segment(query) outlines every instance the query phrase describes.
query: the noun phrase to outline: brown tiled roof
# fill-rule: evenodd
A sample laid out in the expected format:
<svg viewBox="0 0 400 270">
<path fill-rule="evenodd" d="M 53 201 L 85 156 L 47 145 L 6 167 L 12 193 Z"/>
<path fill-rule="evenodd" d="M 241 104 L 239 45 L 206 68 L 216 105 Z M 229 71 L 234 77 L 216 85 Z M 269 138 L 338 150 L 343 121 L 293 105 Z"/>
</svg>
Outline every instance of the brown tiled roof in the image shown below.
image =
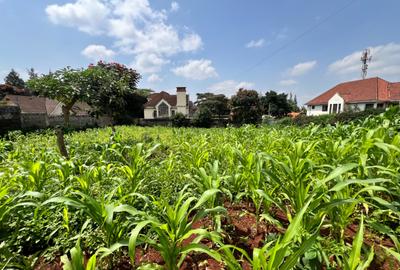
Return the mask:
<svg viewBox="0 0 400 270">
<path fill-rule="evenodd" d="M 372 78 L 361 80 L 352 81 L 339 84 L 315 98 L 306 103 L 308 105 L 319 105 L 328 104 L 329 99 L 337 93 L 344 99 L 346 103 L 366 102 L 371 101 L 394 101 L 400 100 L 400 83 L 390 83 L 387 81 L 377 77 L 376 78 Z"/>
<path fill-rule="evenodd" d="M 177 96 L 175 95 L 171 95 L 168 93 L 164 91 L 161 91 L 163 92 L 150 94 L 148 98 L 148 102 L 144 104 L 144 107 L 154 107 L 163 99 L 171 106 L 176 106 L 177 102 Z"/>
<path fill-rule="evenodd" d="M 20 107 L 22 113 L 44 113 L 51 114 L 56 108 L 59 103 L 57 100 L 49 99 L 44 97 L 34 96 L 7 95 L 2 99 L 8 102 L 10 102 Z M 72 113 L 78 115 L 87 115 L 90 110 L 90 106 L 86 103 L 80 102 L 76 102 L 72 109 Z"/>
<path fill-rule="evenodd" d="M 47 113 L 46 108 L 46 98 L 42 97 L 32 96 L 8 95 L 7 95 L 3 98 L 7 101 L 11 101 L 14 104 L 19 106 L 21 110 L 22 113 Z"/>
</svg>

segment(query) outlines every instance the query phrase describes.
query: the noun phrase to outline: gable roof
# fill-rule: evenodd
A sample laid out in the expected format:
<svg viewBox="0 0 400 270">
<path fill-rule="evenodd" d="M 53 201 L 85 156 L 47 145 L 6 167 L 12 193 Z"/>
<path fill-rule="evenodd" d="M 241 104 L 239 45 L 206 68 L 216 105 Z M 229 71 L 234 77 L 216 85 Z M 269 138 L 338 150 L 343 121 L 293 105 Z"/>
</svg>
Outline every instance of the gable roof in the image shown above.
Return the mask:
<svg viewBox="0 0 400 270">
<path fill-rule="evenodd" d="M 377 77 L 372 78 L 347 82 L 339 84 L 306 103 L 306 105 L 323 105 L 328 104 L 329 99 L 337 93 L 344 99 L 345 103 L 371 102 L 372 101 L 396 101 L 400 100 L 400 83 L 391 83 L 387 81 Z"/>
<path fill-rule="evenodd" d="M 144 104 L 144 107 L 155 107 L 162 99 L 166 101 L 170 106 L 176 106 L 177 102 L 177 96 L 175 95 L 171 95 L 168 93 L 164 91 L 159 92 L 161 93 L 153 93 L 148 96 L 148 100 L 147 103 Z"/>
</svg>

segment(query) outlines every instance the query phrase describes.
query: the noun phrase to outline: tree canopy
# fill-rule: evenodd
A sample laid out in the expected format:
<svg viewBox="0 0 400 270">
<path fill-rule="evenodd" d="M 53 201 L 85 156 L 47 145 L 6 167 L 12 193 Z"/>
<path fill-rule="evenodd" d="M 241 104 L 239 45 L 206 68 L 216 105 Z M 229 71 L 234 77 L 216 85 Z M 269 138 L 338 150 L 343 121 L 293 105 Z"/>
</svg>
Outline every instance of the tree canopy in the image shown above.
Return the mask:
<svg viewBox="0 0 400 270">
<path fill-rule="evenodd" d="M 28 81 L 28 86 L 40 95 L 57 100 L 63 103 L 64 124 L 68 127 L 70 111 L 77 101 L 87 102 L 92 108 L 94 113 L 98 115 L 106 114 L 115 117 L 122 113 L 126 113 L 126 108 L 129 102 L 134 102 L 138 101 L 141 105 L 145 102 L 145 98 L 135 93 L 137 83 L 141 77 L 136 71 L 118 63 L 111 63 L 99 62 L 95 65 L 91 65 L 86 69 L 73 69 L 69 67 L 58 70 L 45 75 L 33 77 Z"/>
<path fill-rule="evenodd" d="M 279 94 L 274 91 L 269 91 L 262 97 L 261 98 L 261 102 L 263 110 L 263 113 L 277 117 L 281 117 L 286 115 L 290 112 L 294 110 L 297 105 L 295 105 L 293 100 L 289 99 L 288 100 L 288 95 L 284 93 Z"/>
<path fill-rule="evenodd" d="M 256 124 L 261 121 L 262 111 L 259 96 L 257 91 L 253 90 L 239 89 L 235 95 L 231 99 L 231 109 L 232 119 L 233 123 L 240 124 Z"/>
<path fill-rule="evenodd" d="M 205 109 L 207 108 L 209 112 L 213 116 L 218 116 L 219 118 L 223 115 L 228 115 L 230 111 L 229 106 L 229 100 L 226 96 L 222 94 L 204 93 L 198 93 L 197 96 L 197 100 L 195 103 L 200 111 Z"/>
<path fill-rule="evenodd" d="M 5 83 L 12 86 L 22 89 L 25 88 L 25 83 L 23 79 L 21 78 L 20 77 L 19 73 L 17 73 L 13 68 L 8 75 L 4 78 Z"/>
</svg>

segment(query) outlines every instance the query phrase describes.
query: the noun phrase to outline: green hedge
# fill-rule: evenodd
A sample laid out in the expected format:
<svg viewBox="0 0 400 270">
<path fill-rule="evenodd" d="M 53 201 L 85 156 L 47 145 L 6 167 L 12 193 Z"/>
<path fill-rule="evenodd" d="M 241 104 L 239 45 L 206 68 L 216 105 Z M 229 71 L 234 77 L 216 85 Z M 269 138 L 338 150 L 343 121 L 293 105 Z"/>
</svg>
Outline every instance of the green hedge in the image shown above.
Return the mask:
<svg viewBox="0 0 400 270">
<path fill-rule="evenodd" d="M 343 112 L 339 114 L 330 115 L 310 116 L 301 115 L 293 119 L 289 117 L 287 117 L 277 120 L 275 123 L 279 125 L 291 125 L 304 126 L 308 125 L 312 123 L 318 125 L 333 125 L 337 123 L 347 123 L 357 121 L 361 121 L 372 115 L 378 115 L 386 111 L 384 109 L 371 109 L 363 111 L 357 112 L 351 111 Z"/>
</svg>

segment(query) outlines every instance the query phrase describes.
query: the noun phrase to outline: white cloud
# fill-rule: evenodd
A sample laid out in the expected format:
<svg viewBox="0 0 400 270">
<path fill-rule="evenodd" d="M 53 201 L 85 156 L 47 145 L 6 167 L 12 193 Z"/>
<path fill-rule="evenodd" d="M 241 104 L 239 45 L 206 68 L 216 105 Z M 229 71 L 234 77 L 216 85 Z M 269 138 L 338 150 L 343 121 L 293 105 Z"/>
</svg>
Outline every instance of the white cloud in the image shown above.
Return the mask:
<svg viewBox="0 0 400 270">
<path fill-rule="evenodd" d="M 132 68 L 136 68 L 139 72 L 144 73 L 153 73 L 158 72 L 161 70 L 162 66 L 170 62 L 156 54 L 152 53 L 142 53 L 137 55 L 133 64 L 131 64 Z"/>
<path fill-rule="evenodd" d="M 194 33 L 187 35 L 183 38 L 182 42 L 182 50 L 186 52 L 193 51 L 195 51 L 201 48 L 203 44 L 200 36 Z"/>
<path fill-rule="evenodd" d="M 369 63 L 368 74 L 369 77 L 379 76 L 383 77 L 387 79 L 393 78 L 394 79 L 398 79 L 398 74 L 400 74 L 400 43 L 389 43 L 387 44 L 369 48 L 371 52 L 372 57 L 372 61 Z M 349 77 L 356 77 L 361 78 L 361 63 L 360 59 L 362 54 L 362 50 L 355 52 L 340 59 L 329 65 L 328 70 L 332 73 L 340 75 L 345 75 Z"/>
<path fill-rule="evenodd" d="M 315 61 L 311 61 L 300 63 L 291 68 L 288 73 L 289 73 L 290 76 L 299 76 L 304 75 L 310 71 L 317 65 L 317 61 L 313 60 Z"/>
<path fill-rule="evenodd" d="M 214 84 L 207 88 L 208 91 L 219 94 L 223 94 L 229 97 L 235 94 L 240 88 L 249 89 L 253 88 L 254 87 L 254 83 L 244 81 L 240 82 L 233 80 L 227 80 Z"/>
<path fill-rule="evenodd" d="M 143 70 L 150 73 L 157 72 L 165 64 L 169 62 L 169 58 L 179 53 L 198 51 L 202 46 L 202 40 L 200 36 L 186 27 L 182 34 L 175 26 L 168 23 L 168 12 L 164 10 L 159 11 L 154 9 L 150 6 L 149 0 L 75 0 L 62 5 L 49 5 L 46 9 L 47 14 L 51 22 L 55 24 L 74 27 L 81 31 L 91 34 L 101 35 L 110 37 L 114 39 L 114 45 L 120 54 L 121 53 L 135 56 L 134 64 L 139 64 L 135 68 Z M 173 1 L 171 8 L 175 9 L 180 6 Z M 145 60 L 145 55 L 151 58 Z"/>
<path fill-rule="evenodd" d="M 292 79 L 287 79 L 289 80 L 281 80 L 279 83 L 280 85 L 285 86 L 291 86 L 297 84 L 297 81 L 296 81 Z"/>
<path fill-rule="evenodd" d="M 171 7 L 170 10 L 171 12 L 175 12 L 179 10 L 180 7 L 178 3 L 174 1 L 174 2 L 171 3 Z"/>
<path fill-rule="evenodd" d="M 95 35 L 103 33 L 105 29 L 106 25 L 106 19 L 110 12 L 109 8 L 105 5 L 103 1 L 99 0 L 78 0 L 74 3 L 69 3 L 62 5 L 58 5 L 56 4 L 47 6 L 46 12 L 51 22 L 58 25 L 63 25 L 78 28 L 80 31 Z"/>
<path fill-rule="evenodd" d="M 147 79 L 148 82 L 150 83 L 154 83 L 161 82 L 162 80 L 162 79 L 159 75 L 155 74 L 151 74 Z"/>
<path fill-rule="evenodd" d="M 265 44 L 265 40 L 264 39 L 261 39 L 257 40 L 252 40 L 246 44 L 246 47 L 249 48 L 256 48 L 261 47 Z"/>
<path fill-rule="evenodd" d="M 212 60 L 201 59 L 199 60 L 190 60 L 184 65 L 176 68 L 172 70 L 176 75 L 189 79 L 198 80 L 203 80 L 214 77 L 217 77 L 218 75 L 215 69 L 212 65 Z"/>
<path fill-rule="evenodd" d="M 94 61 L 103 60 L 110 60 L 115 56 L 115 52 L 113 50 L 109 49 L 102 45 L 97 45 L 93 44 L 86 47 L 81 53 L 86 57 Z"/>
</svg>

